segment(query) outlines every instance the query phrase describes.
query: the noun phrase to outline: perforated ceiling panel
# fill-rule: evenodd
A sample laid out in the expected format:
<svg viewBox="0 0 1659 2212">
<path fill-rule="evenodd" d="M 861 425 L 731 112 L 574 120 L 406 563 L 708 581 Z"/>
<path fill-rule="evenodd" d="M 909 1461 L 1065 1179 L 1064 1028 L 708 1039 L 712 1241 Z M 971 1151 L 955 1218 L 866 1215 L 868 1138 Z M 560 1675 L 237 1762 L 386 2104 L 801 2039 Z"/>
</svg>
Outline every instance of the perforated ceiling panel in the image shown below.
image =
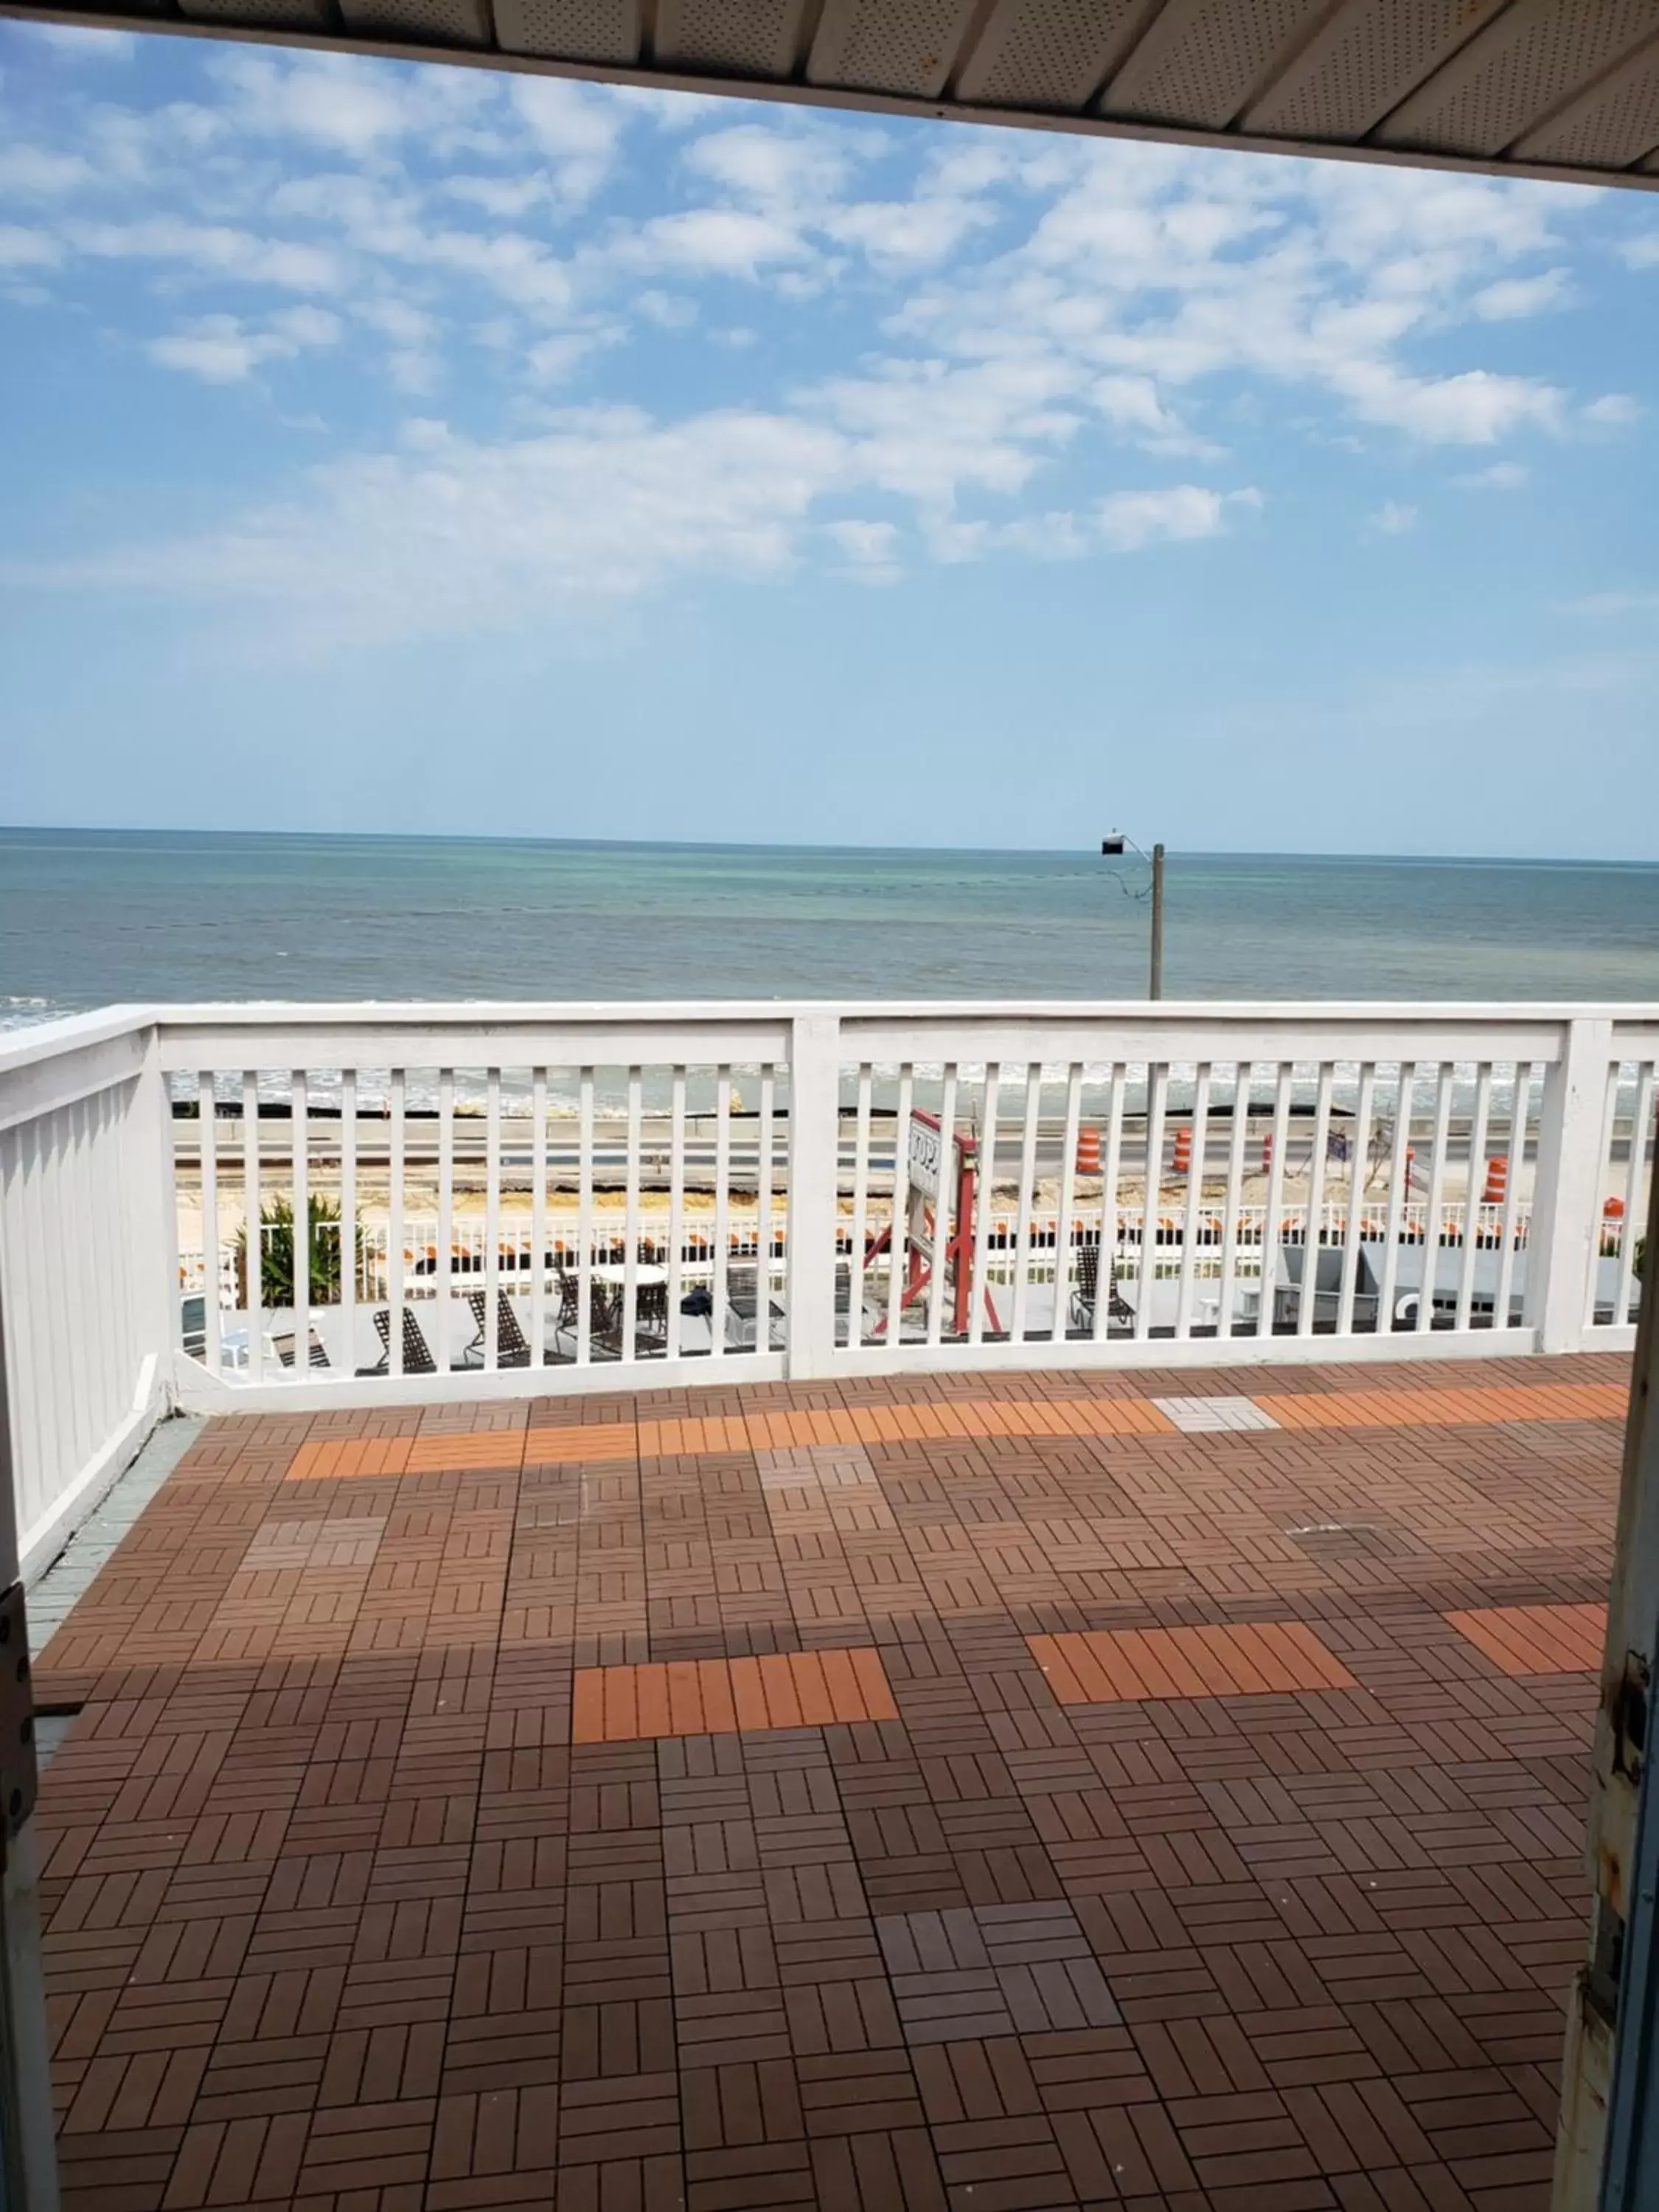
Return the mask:
<svg viewBox="0 0 1659 2212">
<path fill-rule="evenodd" d="M 641 31 L 638 0 L 495 0 L 495 16 L 497 40 L 505 52 L 551 58 L 592 63 L 633 63 L 639 58 Z"/>
<path fill-rule="evenodd" d="M 656 57 L 665 67 L 730 70 L 765 79 L 782 79 L 793 72 L 805 0 L 659 0 L 655 44 Z"/>
<path fill-rule="evenodd" d="M 1629 164 L 1659 145 L 1659 40 L 1648 45 L 1550 122 L 1524 137 L 1516 150 L 1526 157 L 1574 167 L 1616 167 Z"/>
<path fill-rule="evenodd" d="M 471 47 L 491 46 L 495 43 L 487 0 L 339 0 L 341 13 L 349 29 L 366 35 Z"/>
<path fill-rule="evenodd" d="M 181 10 L 195 29 L 441 61 L 459 49 L 522 69 L 907 113 L 1040 124 L 1049 128 L 1230 147 L 1273 145 L 1358 159 L 1445 165 L 1494 173 L 1585 178 L 1658 190 L 1659 0 L 0 0 L 0 15 L 179 29 Z"/>
<path fill-rule="evenodd" d="M 808 64 L 808 81 L 819 85 L 902 92 L 914 97 L 933 98 L 944 88 L 973 12 L 972 0 L 828 0 Z"/>
<path fill-rule="evenodd" d="M 330 0 L 180 0 L 180 11 L 187 20 L 232 23 L 264 28 L 291 27 L 313 30 L 329 26 L 334 19 Z"/>
<path fill-rule="evenodd" d="M 1358 141 L 1505 4 L 1505 0 L 1352 0 L 1321 29 L 1241 118 L 1241 128 L 1266 135 Z"/>
<path fill-rule="evenodd" d="M 1212 129 L 1222 129 L 1236 117 L 1269 75 L 1276 56 L 1328 11 L 1332 0 L 1170 0 L 1109 85 L 1099 104 L 1102 113 L 1139 119 L 1170 121 L 1189 116 Z"/>
<path fill-rule="evenodd" d="M 1659 29 L 1659 0 L 1515 0 L 1513 4 L 1381 125 L 1375 135 L 1382 144 L 1488 155 L 1498 153 L 1572 100 L 1593 74 L 1605 69 Z"/>
<path fill-rule="evenodd" d="M 1075 110 L 1087 104 L 1098 85 L 1117 68 L 1155 7 L 1158 0 L 1000 0 L 955 83 L 955 91 L 963 100 L 1036 109 Z"/>
</svg>

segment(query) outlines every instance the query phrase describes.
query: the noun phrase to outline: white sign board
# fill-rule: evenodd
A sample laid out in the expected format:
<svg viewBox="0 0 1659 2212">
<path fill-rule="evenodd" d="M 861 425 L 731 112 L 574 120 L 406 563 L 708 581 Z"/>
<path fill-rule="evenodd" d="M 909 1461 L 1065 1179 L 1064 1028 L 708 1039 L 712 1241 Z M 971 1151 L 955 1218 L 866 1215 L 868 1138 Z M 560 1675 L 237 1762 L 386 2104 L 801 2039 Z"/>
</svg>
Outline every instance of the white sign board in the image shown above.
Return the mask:
<svg viewBox="0 0 1659 2212">
<path fill-rule="evenodd" d="M 908 1153 L 908 1185 L 910 1192 L 937 1202 L 940 1188 L 941 1133 L 935 1121 L 915 1114 L 910 1122 Z"/>
</svg>

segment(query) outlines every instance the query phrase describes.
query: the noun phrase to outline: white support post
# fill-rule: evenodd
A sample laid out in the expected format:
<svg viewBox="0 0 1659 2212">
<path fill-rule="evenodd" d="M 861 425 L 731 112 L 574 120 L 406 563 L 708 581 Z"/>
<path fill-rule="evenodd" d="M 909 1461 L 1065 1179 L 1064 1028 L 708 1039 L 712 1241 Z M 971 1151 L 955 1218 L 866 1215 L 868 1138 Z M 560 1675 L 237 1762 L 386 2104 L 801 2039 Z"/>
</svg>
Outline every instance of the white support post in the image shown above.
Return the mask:
<svg viewBox="0 0 1659 2212">
<path fill-rule="evenodd" d="M 1565 1024 L 1562 1055 L 1546 1072 L 1540 1121 L 1534 1199 L 1527 1258 L 1526 1324 L 1538 1331 L 1538 1349 L 1548 1354 L 1583 1349 L 1589 1269 L 1593 1266 L 1605 1164 L 1598 1153 L 1608 1062 L 1612 1056 L 1612 1024 L 1606 1018 L 1583 1018 Z"/>
<path fill-rule="evenodd" d="M 823 1377 L 833 1370 L 836 1330 L 835 1298 L 839 1121 L 840 1025 L 835 1013 L 816 1011 L 797 1015 L 792 1026 L 788 1146 L 787 1347 L 787 1371 L 793 1381 Z M 860 1255 L 853 1255 L 855 1274 Z"/>
</svg>

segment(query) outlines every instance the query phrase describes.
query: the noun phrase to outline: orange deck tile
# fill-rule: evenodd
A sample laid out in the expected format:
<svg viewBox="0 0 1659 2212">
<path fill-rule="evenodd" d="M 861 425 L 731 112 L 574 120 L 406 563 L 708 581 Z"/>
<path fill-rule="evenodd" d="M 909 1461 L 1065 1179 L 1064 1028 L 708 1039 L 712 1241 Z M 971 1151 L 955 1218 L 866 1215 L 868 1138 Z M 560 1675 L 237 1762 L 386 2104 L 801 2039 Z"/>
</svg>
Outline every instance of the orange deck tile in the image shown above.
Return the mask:
<svg viewBox="0 0 1659 2212">
<path fill-rule="evenodd" d="M 896 1719 L 896 1710 L 879 1656 L 872 1648 L 857 1648 L 723 1660 L 676 1662 L 577 1670 L 574 1681 L 572 1738 L 574 1743 L 634 1741 L 657 1737 L 726 1734 Z"/>
<path fill-rule="evenodd" d="M 1358 1686 L 1335 1656 L 1302 1623 L 1269 1623 L 1170 1630 L 1081 1632 L 1027 1638 L 1058 1701 L 1065 1705 L 1289 1692 Z"/>
<path fill-rule="evenodd" d="M 1446 1614 L 1447 1622 L 1504 1672 L 1512 1677 L 1599 1670 L 1606 1633 L 1606 1608 L 1598 1605 L 1546 1605 L 1535 1607 L 1483 1608 Z"/>
<path fill-rule="evenodd" d="M 632 1459 L 636 1454 L 638 1431 L 632 1421 L 620 1423 L 577 1424 L 530 1428 L 525 1437 L 524 1465 L 531 1467 L 590 1461 Z"/>
<path fill-rule="evenodd" d="M 414 1436 L 407 1436 L 317 1441 L 301 1444 L 287 1472 L 287 1480 L 347 1478 L 403 1473 L 408 1466 Z"/>
</svg>

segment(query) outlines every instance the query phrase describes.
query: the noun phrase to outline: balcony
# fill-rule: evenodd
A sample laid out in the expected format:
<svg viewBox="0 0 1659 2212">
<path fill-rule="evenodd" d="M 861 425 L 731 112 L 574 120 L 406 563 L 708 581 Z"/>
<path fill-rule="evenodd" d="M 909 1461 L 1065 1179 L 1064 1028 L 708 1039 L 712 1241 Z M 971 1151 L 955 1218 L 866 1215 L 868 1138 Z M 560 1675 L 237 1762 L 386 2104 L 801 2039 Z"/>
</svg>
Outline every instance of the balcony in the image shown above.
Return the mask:
<svg viewBox="0 0 1659 2212">
<path fill-rule="evenodd" d="M 1659 1017 L 1632 1009 L 813 1008 L 234 1008 L 118 1012 L 23 1036 L 0 1054 L 0 1284 L 20 1553 L 42 1617 L 67 1615 L 36 1665 L 36 1705 L 63 1717 L 36 1818 L 64 2193 L 87 2212 L 326 2203 L 339 2212 L 450 2212 L 494 2204 L 1196 2205 L 1543 2207 L 1567 1983 L 1584 1949 L 1583 1814 L 1650 1149 Z M 172 1409 L 210 1417 L 91 1585 L 66 1540 Z"/>
</svg>

